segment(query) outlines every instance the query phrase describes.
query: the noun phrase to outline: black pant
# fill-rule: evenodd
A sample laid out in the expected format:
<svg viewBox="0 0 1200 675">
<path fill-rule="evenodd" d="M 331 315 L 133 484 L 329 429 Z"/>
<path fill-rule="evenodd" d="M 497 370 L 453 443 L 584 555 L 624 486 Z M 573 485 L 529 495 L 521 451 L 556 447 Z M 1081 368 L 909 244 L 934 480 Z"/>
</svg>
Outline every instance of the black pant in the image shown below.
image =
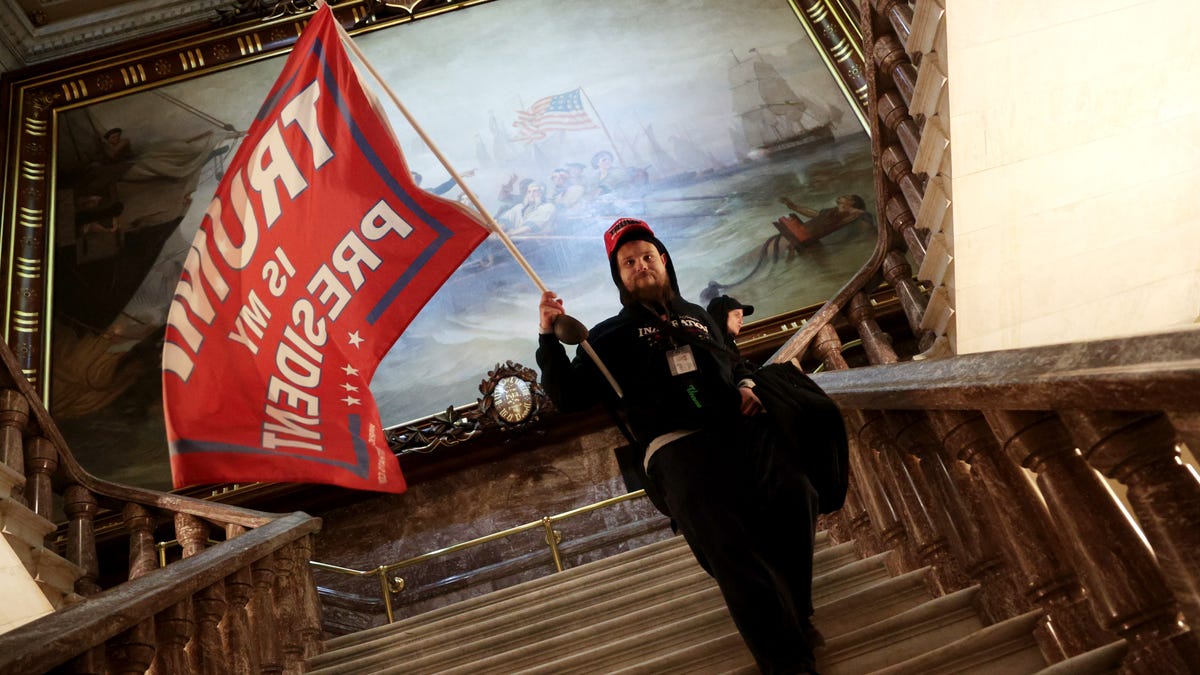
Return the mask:
<svg viewBox="0 0 1200 675">
<path fill-rule="evenodd" d="M 805 638 L 805 628 L 813 610 L 811 602 L 812 561 L 817 511 L 817 494 L 793 457 L 778 449 L 766 416 L 755 416 L 727 431 L 694 433 L 659 449 L 650 460 L 648 473 L 697 559 L 716 578 L 732 618 L 763 673 L 796 673 L 813 669 L 813 654 Z"/>
</svg>

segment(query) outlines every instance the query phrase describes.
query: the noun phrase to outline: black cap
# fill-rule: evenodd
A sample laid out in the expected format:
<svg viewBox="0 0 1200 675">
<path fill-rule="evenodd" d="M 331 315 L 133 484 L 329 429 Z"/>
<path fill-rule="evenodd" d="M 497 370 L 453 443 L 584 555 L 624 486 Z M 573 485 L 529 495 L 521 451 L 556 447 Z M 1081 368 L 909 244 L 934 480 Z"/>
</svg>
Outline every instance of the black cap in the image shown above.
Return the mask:
<svg viewBox="0 0 1200 675">
<path fill-rule="evenodd" d="M 736 299 L 727 295 L 722 295 L 713 299 L 707 306 L 707 312 L 716 320 L 720 314 L 719 322 L 723 323 L 724 318 L 733 310 L 740 309 L 743 311 L 743 316 L 750 316 L 754 311 L 753 305 L 745 305 L 741 303 Z"/>
</svg>

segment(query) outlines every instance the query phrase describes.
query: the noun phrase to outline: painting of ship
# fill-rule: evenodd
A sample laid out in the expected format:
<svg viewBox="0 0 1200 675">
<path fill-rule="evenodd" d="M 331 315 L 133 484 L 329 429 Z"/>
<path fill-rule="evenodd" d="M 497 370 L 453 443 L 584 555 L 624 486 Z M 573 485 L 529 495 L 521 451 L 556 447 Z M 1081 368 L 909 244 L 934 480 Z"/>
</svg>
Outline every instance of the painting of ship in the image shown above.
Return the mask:
<svg viewBox="0 0 1200 675">
<path fill-rule="evenodd" d="M 740 59 L 730 51 L 729 76 L 734 112 L 740 123 L 740 139 L 735 128 L 733 136 L 740 156 L 750 159 L 775 158 L 814 146 L 833 142 L 834 136 L 832 129 L 842 114 L 841 109 L 817 103 L 797 93 L 770 63 L 753 47 L 746 58 Z"/>
</svg>

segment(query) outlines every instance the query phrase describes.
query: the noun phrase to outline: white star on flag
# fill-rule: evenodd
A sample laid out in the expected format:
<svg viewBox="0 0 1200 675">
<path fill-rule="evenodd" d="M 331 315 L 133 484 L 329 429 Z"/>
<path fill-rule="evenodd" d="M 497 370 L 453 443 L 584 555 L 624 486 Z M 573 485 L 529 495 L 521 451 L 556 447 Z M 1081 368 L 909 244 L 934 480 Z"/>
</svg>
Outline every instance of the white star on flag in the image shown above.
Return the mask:
<svg viewBox="0 0 1200 675">
<path fill-rule="evenodd" d="M 345 372 L 347 376 L 353 376 L 357 375 L 359 371 L 355 368 L 348 364 L 341 369 Z"/>
<path fill-rule="evenodd" d="M 353 397 L 348 396 L 341 400 L 349 406 L 359 405 L 362 402 L 358 399 Z"/>
<path fill-rule="evenodd" d="M 343 383 L 341 386 L 348 392 L 358 391 L 358 387 L 353 385 L 349 383 Z"/>
<path fill-rule="evenodd" d="M 357 348 L 364 340 L 364 339 L 360 337 L 358 331 L 348 333 L 349 344 Z"/>
</svg>

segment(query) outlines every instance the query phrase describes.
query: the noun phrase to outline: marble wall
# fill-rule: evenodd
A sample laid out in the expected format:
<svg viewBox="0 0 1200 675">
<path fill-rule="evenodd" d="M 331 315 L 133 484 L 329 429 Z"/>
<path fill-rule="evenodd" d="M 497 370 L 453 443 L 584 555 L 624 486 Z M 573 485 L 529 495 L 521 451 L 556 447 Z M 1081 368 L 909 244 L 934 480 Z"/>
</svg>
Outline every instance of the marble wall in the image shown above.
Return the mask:
<svg viewBox="0 0 1200 675">
<path fill-rule="evenodd" d="M 958 353 L 965 353 L 1113 337 L 1193 325 L 1200 317 L 1200 216 L 1195 204 L 1200 172 L 1196 159 L 1200 136 L 1200 5 L 1194 0 L 1017 0 L 1001 3 L 947 3 L 950 126 L 952 143 L 955 282 Z"/>
</svg>

